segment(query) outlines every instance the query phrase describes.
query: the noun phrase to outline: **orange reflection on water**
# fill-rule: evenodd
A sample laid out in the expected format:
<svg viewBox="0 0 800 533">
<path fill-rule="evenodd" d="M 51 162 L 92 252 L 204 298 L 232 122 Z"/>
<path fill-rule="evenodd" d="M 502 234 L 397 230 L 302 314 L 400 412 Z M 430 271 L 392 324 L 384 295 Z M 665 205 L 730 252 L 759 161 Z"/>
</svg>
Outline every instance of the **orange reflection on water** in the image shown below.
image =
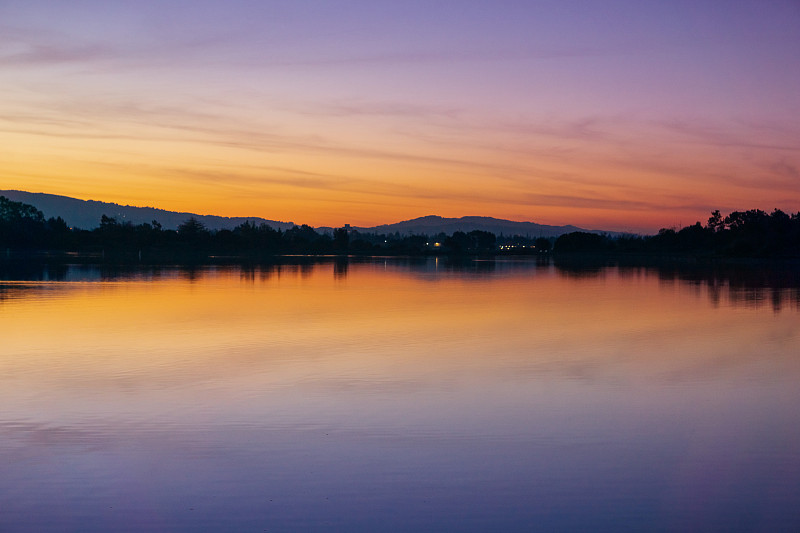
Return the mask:
<svg viewBox="0 0 800 533">
<path fill-rule="evenodd" d="M 6 498 L 3 515 L 21 523 L 41 509 L 59 527 L 101 512 L 109 524 L 131 523 L 160 513 L 149 529 L 171 529 L 188 515 L 204 527 L 217 508 L 219 528 L 243 513 L 248 526 L 282 519 L 286 530 L 301 530 L 296 517 L 348 517 L 375 509 L 409 509 L 408 516 L 423 516 L 432 508 L 488 511 L 486 525 L 526 511 L 534 522 L 555 508 L 566 517 L 583 501 L 624 523 L 645 507 L 642 524 L 668 524 L 668 529 L 691 529 L 699 516 L 712 516 L 711 525 L 737 523 L 740 500 L 748 513 L 779 506 L 779 526 L 796 500 L 800 332 L 797 306 L 785 305 L 780 310 L 734 291 L 710 293 L 707 281 L 689 282 L 644 269 L 576 271 L 522 262 L 422 263 L 338 261 L 273 267 L 172 269 L 118 276 L 61 274 L 63 282 L 0 282 L 0 447 Z"/>
<path fill-rule="evenodd" d="M 253 269 L 206 269 L 189 276 L 176 272 L 145 280 L 17 284 L 21 295 L 0 304 L 3 341 L 0 370 L 4 376 L 3 402 L 35 404 L 43 397 L 42 408 L 71 411 L 116 409 L 148 416 L 189 400 L 219 403 L 214 409 L 239 413 L 248 411 L 254 395 L 273 404 L 289 402 L 299 394 L 331 400 L 340 391 L 364 391 L 409 399 L 412 394 L 450 383 L 455 391 L 480 383 L 484 391 L 515 390 L 524 396 L 530 384 L 564 380 L 632 386 L 685 380 L 708 379 L 724 374 L 749 380 L 753 375 L 777 379 L 798 375 L 798 362 L 788 355 L 800 352 L 796 311 L 775 314 L 769 309 L 749 309 L 712 301 L 698 285 L 667 283 L 644 271 L 632 274 L 609 270 L 590 277 L 569 276 L 549 268 L 471 275 L 435 270 L 408 270 L 377 262 L 351 265 L 343 276 L 330 264 Z M 766 349 L 774 361 L 770 371 L 757 366 Z"/>
</svg>

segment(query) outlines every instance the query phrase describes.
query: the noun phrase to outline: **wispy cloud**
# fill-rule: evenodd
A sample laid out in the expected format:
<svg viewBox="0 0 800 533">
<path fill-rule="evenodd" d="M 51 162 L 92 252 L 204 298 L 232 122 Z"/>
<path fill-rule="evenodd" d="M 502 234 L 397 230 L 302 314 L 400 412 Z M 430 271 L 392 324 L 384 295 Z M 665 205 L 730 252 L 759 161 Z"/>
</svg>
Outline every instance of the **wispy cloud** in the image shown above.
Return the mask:
<svg viewBox="0 0 800 533">
<path fill-rule="evenodd" d="M 0 53 L 0 66 L 33 66 L 83 62 L 109 58 L 114 56 L 111 50 L 99 45 L 92 45 L 68 47 L 49 45 L 33 45 L 31 46 L 18 46 Z"/>
<path fill-rule="evenodd" d="M 780 177 L 786 178 L 787 182 L 800 185 L 800 171 L 797 162 L 790 162 L 785 159 L 780 159 L 767 164 L 766 168 L 773 174 Z"/>
<path fill-rule="evenodd" d="M 655 125 L 675 135 L 674 139 L 689 143 L 700 143 L 712 146 L 725 147 L 736 147 L 796 152 L 800 152 L 800 144 L 793 142 L 787 142 L 785 136 L 777 140 L 775 135 L 770 135 L 771 139 L 754 131 L 748 135 L 748 129 L 726 127 L 717 121 L 696 119 L 691 121 L 683 120 L 653 121 Z M 797 141 L 796 133 L 790 141 Z"/>
<path fill-rule="evenodd" d="M 303 67 L 334 68 L 361 66 L 388 68 L 405 65 L 427 65 L 468 63 L 473 64 L 489 64 L 506 61 L 513 62 L 521 62 L 535 60 L 558 60 L 616 55 L 621 52 L 617 50 L 608 50 L 573 48 L 542 50 L 531 49 L 527 50 L 511 49 L 487 50 L 483 49 L 441 50 L 422 49 L 396 50 L 388 50 L 373 52 L 342 51 L 338 52 L 324 51 L 316 51 L 312 53 L 277 55 L 266 52 L 244 56 L 235 61 L 252 65 L 279 67 Z"/>
<path fill-rule="evenodd" d="M 383 205 L 413 205 L 415 200 L 454 204 L 569 207 L 642 212 L 672 206 L 707 209 L 706 199 L 688 200 L 676 192 L 691 187 L 692 194 L 715 190 L 728 195 L 731 189 L 772 191 L 775 197 L 792 195 L 800 178 L 800 131 L 790 119 L 769 121 L 758 116 L 748 124 L 733 112 L 727 120 L 713 119 L 688 109 L 685 115 L 618 105 L 605 107 L 589 87 L 564 86 L 576 101 L 563 104 L 556 93 L 560 85 L 584 80 L 591 67 L 572 78 L 575 66 L 596 63 L 582 59 L 639 53 L 615 38 L 602 43 L 574 40 L 503 39 L 433 36 L 436 24 L 425 26 L 429 41 L 383 39 L 379 29 L 368 27 L 355 37 L 347 32 L 362 27 L 361 21 L 346 29 L 317 19 L 303 31 L 280 29 L 258 3 L 248 4 L 261 18 L 236 33 L 235 16 L 218 25 L 206 15 L 195 15 L 193 28 L 180 27 L 182 10 L 147 8 L 148 24 L 126 25 L 133 38 L 117 38 L 110 32 L 85 33 L 54 23 L 15 26 L 12 19 L 0 23 L 0 70 L 5 94 L 0 107 L 0 134 L 39 136 L 56 156 L 39 147 L 42 157 L 74 157 L 88 164 L 129 164 L 129 174 L 223 190 L 230 195 L 252 195 L 264 190 L 291 190 L 319 198 L 331 192 Z M 181 157 L 193 151 L 193 161 L 170 160 L 169 149 L 179 144 Z M 542 87 L 541 76 L 556 89 L 526 93 L 527 85 Z M 621 71 L 620 88 L 642 74 Z M 81 154 L 63 156 L 78 144 L 87 147 Z M 153 164 L 143 164 L 153 153 L 163 157 Z M 293 12 L 298 21 L 306 21 L 305 13 Z M 406 27 L 393 28 L 399 35 L 407 35 Z M 457 83 L 447 80 L 451 68 Z"/>
<path fill-rule="evenodd" d="M 397 101 L 376 101 L 354 100 L 346 100 L 307 102 L 296 105 L 292 105 L 290 109 L 294 112 L 301 115 L 343 117 L 353 117 L 366 116 L 373 117 L 426 118 L 439 117 L 447 119 L 457 119 L 465 112 L 462 108 L 440 105 L 427 105 Z"/>
<path fill-rule="evenodd" d="M 179 18 L 167 19 L 172 22 L 149 23 L 136 38 L 115 42 L 108 39 L 90 35 L 83 36 L 59 31 L 57 23 L 36 27 L 0 23 L 0 66 L 49 66 L 70 63 L 94 64 L 102 69 L 158 69 L 168 65 L 180 70 L 199 66 L 212 67 L 216 70 L 261 69 L 322 69 L 365 68 L 382 70 L 408 66 L 465 65 L 489 65 L 501 62 L 560 61 L 574 59 L 629 54 L 629 50 L 621 47 L 575 46 L 538 46 L 512 47 L 500 45 L 495 47 L 459 45 L 432 47 L 424 43 L 396 42 L 371 50 L 374 43 L 368 35 L 363 43 L 350 32 L 329 30 L 311 37 L 299 32 L 278 32 L 272 37 L 252 21 L 238 21 L 244 27 L 204 26 L 204 31 L 175 28 L 182 22 Z"/>
<path fill-rule="evenodd" d="M 94 62 L 107 60 L 119 56 L 119 52 L 107 43 L 87 42 L 78 42 L 73 38 L 54 32 L 32 29 L 25 29 L 0 25 L 0 67 L 35 67 Z"/>
</svg>

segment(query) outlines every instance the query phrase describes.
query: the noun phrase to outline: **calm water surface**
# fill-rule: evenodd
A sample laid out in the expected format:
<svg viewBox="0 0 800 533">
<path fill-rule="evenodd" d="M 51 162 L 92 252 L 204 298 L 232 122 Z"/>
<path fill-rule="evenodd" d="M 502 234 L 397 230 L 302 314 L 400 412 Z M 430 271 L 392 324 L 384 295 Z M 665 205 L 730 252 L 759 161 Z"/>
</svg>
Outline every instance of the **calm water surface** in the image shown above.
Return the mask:
<svg viewBox="0 0 800 533">
<path fill-rule="evenodd" d="M 651 268 L 566 268 L 527 261 L 489 261 L 455 264 L 432 260 L 410 263 L 380 260 L 359 262 L 327 261 L 257 267 L 163 268 L 113 272 L 93 267 L 36 267 L 6 272 L 0 286 L 0 531 L 98 531 L 121 530 L 208 531 L 800 531 L 800 303 L 796 272 L 685 272 Z"/>
</svg>

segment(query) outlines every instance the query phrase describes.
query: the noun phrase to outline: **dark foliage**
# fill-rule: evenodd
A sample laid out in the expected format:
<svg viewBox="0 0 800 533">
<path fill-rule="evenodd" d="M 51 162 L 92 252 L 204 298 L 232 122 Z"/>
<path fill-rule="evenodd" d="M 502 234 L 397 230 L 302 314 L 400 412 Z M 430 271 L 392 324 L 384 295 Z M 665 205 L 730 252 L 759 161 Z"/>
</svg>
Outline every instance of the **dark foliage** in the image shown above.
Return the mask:
<svg viewBox="0 0 800 533">
<path fill-rule="evenodd" d="M 800 256 L 800 213 L 790 215 L 776 209 L 769 214 L 761 210 L 735 211 L 723 217 L 719 210 L 712 212 L 705 227 L 699 222 L 681 229 L 662 229 L 655 235 L 646 237 L 634 236 L 612 237 L 578 232 L 563 235 L 555 241 L 555 251 L 565 253 L 630 253 L 711 255 L 729 257 L 775 258 Z"/>
<path fill-rule="evenodd" d="M 700 222 L 677 231 L 663 229 L 646 243 L 650 249 L 680 252 L 704 252 L 733 257 L 765 257 L 796 256 L 800 254 L 800 213 L 789 215 L 780 210 L 776 209 L 769 214 L 762 210 L 734 211 L 723 218 L 718 210 L 713 212 L 704 227 Z"/>
<path fill-rule="evenodd" d="M 603 252 L 613 250 L 613 240 L 606 236 L 592 233 L 582 232 L 572 232 L 558 237 L 555 242 L 554 247 L 555 251 L 568 253 L 577 252 Z"/>
<path fill-rule="evenodd" d="M 457 254 L 489 253 L 495 251 L 496 239 L 494 234 L 485 231 L 475 230 L 468 233 L 458 231 L 454 232 L 451 236 L 444 239 L 444 251 Z"/>
<path fill-rule="evenodd" d="M 21 248 L 34 248 L 45 243 L 46 225 L 43 214 L 33 206 L 9 200 L 5 196 L 0 196 L 0 242 L 4 247 Z"/>
<path fill-rule="evenodd" d="M 339 255 L 355 254 L 370 255 L 418 255 L 541 254 L 552 250 L 559 254 L 662 254 L 740 257 L 800 257 L 800 213 L 790 215 L 776 209 L 771 214 L 760 210 L 735 211 L 724 217 L 715 210 L 704 227 L 700 222 L 680 229 L 663 229 L 653 236 L 613 236 L 576 231 L 554 239 L 498 236 L 486 231 L 455 232 L 451 235 L 362 234 L 348 227 L 336 229 L 331 235 L 317 233 L 311 226 L 303 225 L 282 231 L 265 224 L 244 223 L 231 230 L 210 231 L 198 220 L 190 217 L 175 230 L 166 230 L 156 221 L 136 225 L 103 215 L 96 229 L 89 231 L 69 228 L 62 218 L 45 219 L 41 211 L 32 206 L 0 197 L 0 249 L 64 251 L 89 253 L 126 260 L 132 258 L 143 260 L 201 260 L 210 256 L 258 257 L 284 254 Z"/>
</svg>

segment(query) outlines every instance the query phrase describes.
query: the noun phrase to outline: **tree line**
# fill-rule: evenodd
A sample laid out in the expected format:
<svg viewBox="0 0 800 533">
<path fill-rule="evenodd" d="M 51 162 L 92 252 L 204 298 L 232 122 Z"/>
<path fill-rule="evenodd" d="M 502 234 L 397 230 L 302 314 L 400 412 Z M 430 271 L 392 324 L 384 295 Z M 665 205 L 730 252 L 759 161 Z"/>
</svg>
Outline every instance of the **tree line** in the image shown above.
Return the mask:
<svg viewBox="0 0 800 533">
<path fill-rule="evenodd" d="M 124 257 L 134 254 L 148 259 L 220 256 L 260 256 L 286 254 L 424 255 L 429 254 L 539 254 L 547 252 L 605 254 L 613 253 L 696 254 L 749 257 L 800 256 L 800 213 L 790 215 L 776 209 L 770 214 L 760 210 L 735 211 L 723 217 L 718 210 L 713 212 L 706 225 L 699 223 L 679 229 L 663 229 L 653 236 L 628 235 L 620 236 L 582 232 L 567 233 L 555 239 L 499 235 L 479 230 L 432 235 L 414 235 L 362 233 L 347 227 L 334 230 L 332 234 L 319 233 L 308 225 L 295 226 L 285 231 L 263 224 L 245 222 L 232 229 L 210 230 L 194 217 L 186 220 L 175 229 L 165 229 L 157 222 L 134 224 L 103 215 L 97 227 L 90 230 L 70 228 L 61 217 L 46 218 L 36 207 L 0 196 L 0 249 L 64 251 Z"/>
<path fill-rule="evenodd" d="M 70 228 L 61 217 L 45 218 L 42 212 L 31 205 L 12 201 L 0 195 L 0 249 L 66 251 L 119 256 L 134 254 L 151 258 L 216 255 L 221 256 L 296 254 L 377 254 L 412 255 L 430 253 L 480 254 L 495 252 L 497 241 L 495 235 L 486 231 L 456 232 L 451 235 L 440 234 L 432 237 L 413 235 L 360 233 L 348 228 L 338 228 L 331 234 L 320 233 L 305 224 L 283 231 L 262 223 L 245 222 L 232 229 L 211 230 L 195 218 L 189 218 L 174 230 L 163 228 L 158 221 L 136 224 L 103 215 L 97 227 L 90 230 Z"/>
<path fill-rule="evenodd" d="M 724 217 L 719 210 L 714 210 L 705 225 L 698 222 L 680 229 L 662 228 L 656 235 L 648 236 L 631 235 L 616 237 L 578 232 L 562 235 L 554 243 L 555 251 L 563 253 L 635 253 L 767 258 L 800 256 L 800 213 L 788 214 L 778 209 L 770 213 L 756 209 L 744 211 L 734 211 Z"/>
</svg>

